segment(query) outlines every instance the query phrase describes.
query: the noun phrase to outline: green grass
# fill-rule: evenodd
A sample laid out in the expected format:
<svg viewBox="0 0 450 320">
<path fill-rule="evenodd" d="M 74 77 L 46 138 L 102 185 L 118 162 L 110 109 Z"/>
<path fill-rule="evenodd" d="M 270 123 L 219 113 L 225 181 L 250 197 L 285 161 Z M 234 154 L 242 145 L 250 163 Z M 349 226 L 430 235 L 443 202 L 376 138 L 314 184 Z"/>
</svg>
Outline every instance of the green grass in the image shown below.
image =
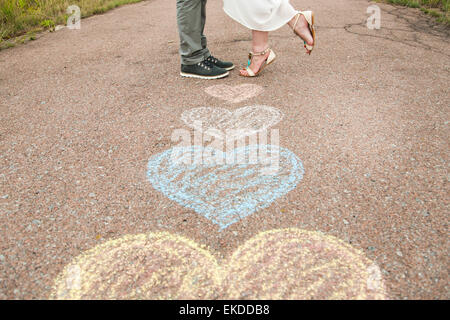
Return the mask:
<svg viewBox="0 0 450 320">
<path fill-rule="evenodd" d="M 388 3 L 405 6 L 413 8 L 420 8 L 421 11 L 435 18 L 438 22 L 443 23 L 450 26 L 450 0 L 378 0 L 383 1 Z"/>
<path fill-rule="evenodd" d="M 26 38 L 34 38 L 34 34 L 38 31 L 48 29 L 52 30 L 56 25 L 65 24 L 69 15 L 66 12 L 67 7 L 71 5 L 78 5 L 81 10 L 81 15 L 83 18 L 95 14 L 99 14 L 124 4 L 139 2 L 143 0 L 0 0 L 0 48 L 14 46 L 11 43 L 13 38 L 18 37 L 20 42 Z"/>
</svg>

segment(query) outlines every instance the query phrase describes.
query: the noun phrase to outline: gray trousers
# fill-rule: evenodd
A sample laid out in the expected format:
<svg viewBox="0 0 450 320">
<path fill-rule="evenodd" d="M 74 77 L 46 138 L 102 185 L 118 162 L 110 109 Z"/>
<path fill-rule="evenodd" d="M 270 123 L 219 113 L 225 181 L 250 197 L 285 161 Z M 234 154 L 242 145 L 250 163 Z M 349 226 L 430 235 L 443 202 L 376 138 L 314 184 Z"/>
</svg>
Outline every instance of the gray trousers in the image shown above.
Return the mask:
<svg viewBox="0 0 450 320">
<path fill-rule="evenodd" d="M 206 4 L 207 0 L 177 0 L 177 20 L 180 39 L 180 48 L 179 52 L 181 57 L 181 63 L 185 65 L 192 65 L 202 61 L 211 55 L 207 47 L 207 40 L 205 35 L 203 34 L 206 20 Z"/>
</svg>

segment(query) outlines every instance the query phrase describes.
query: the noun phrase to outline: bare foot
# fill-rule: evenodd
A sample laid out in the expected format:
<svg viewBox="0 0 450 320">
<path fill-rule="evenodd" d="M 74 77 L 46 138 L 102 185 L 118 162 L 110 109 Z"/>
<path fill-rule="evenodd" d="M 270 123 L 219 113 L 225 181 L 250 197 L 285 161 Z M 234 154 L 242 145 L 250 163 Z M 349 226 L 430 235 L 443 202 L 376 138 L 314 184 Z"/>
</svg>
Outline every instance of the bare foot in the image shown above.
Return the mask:
<svg viewBox="0 0 450 320">
<path fill-rule="evenodd" d="M 268 52 L 264 55 L 254 55 L 252 58 L 251 64 L 250 64 L 249 68 L 256 74 L 260 69 L 263 64 L 268 58 L 270 54 L 270 50 L 268 50 Z M 245 68 L 240 70 L 240 74 L 243 76 L 249 76 L 249 75 Z"/>
<path fill-rule="evenodd" d="M 296 34 L 310 46 L 314 45 L 314 42 L 313 37 L 309 28 L 308 22 L 307 22 L 306 18 L 302 15 L 300 15 L 298 22 L 294 30 Z M 292 23 L 291 28 L 296 18 L 295 16 L 291 21 Z M 310 52 L 309 50 L 306 51 Z"/>
</svg>

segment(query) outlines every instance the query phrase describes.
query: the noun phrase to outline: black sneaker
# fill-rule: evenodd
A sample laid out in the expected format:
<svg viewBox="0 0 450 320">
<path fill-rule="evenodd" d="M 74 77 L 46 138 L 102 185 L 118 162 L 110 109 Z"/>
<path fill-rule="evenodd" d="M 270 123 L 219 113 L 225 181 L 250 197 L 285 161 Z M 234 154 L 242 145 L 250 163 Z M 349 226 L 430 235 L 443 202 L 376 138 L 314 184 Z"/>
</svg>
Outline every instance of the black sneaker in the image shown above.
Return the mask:
<svg viewBox="0 0 450 320">
<path fill-rule="evenodd" d="M 226 70 L 221 68 L 206 60 L 193 65 L 181 65 L 181 71 L 180 75 L 184 77 L 188 77 L 204 79 L 216 79 L 223 78 L 229 75 L 229 72 Z"/>
<path fill-rule="evenodd" d="M 228 71 L 233 70 L 235 67 L 233 63 L 232 62 L 228 62 L 222 61 L 218 59 L 211 55 L 206 59 L 207 61 L 212 63 L 218 67 L 224 69 Z"/>
</svg>

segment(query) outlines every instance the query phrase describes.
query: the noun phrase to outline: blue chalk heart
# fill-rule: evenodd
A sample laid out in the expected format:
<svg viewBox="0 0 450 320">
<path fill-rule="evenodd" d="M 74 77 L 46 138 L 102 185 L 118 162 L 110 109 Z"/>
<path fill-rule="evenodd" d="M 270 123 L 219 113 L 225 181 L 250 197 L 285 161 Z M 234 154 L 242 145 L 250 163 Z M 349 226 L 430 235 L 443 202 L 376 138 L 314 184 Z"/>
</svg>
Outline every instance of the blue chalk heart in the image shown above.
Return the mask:
<svg viewBox="0 0 450 320">
<path fill-rule="evenodd" d="M 304 170 L 300 159 L 288 149 L 267 145 L 252 145 L 238 148 L 227 154 L 209 147 L 194 146 L 188 147 L 175 147 L 153 157 L 148 162 L 148 178 L 154 188 L 181 205 L 194 210 L 218 225 L 223 229 L 260 209 L 268 207 L 273 201 L 294 189 L 303 176 Z M 274 171 L 274 163 L 278 163 L 278 169 Z M 269 159 L 261 156 L 268 155 Z"/>
</svg>

